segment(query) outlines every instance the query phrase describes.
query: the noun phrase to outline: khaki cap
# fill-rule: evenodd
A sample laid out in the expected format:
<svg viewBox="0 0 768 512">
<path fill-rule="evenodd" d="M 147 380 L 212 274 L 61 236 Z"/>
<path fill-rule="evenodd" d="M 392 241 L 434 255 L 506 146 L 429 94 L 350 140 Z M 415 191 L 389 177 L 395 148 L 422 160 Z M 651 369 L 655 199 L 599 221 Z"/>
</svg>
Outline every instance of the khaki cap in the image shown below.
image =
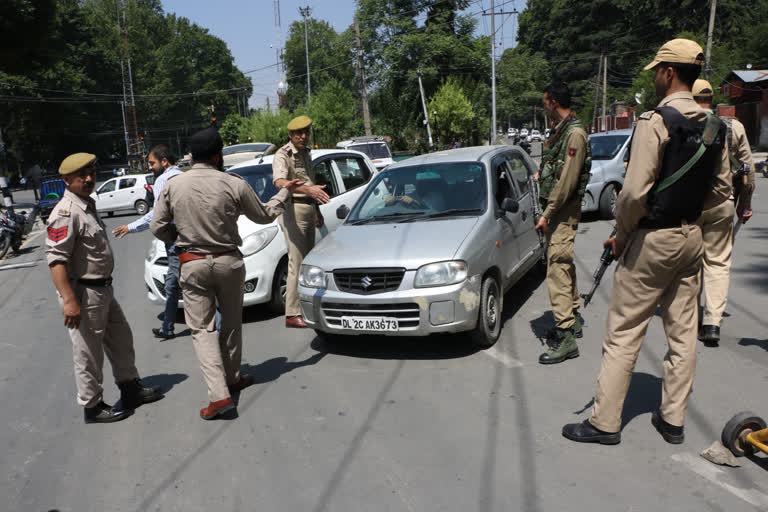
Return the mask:
<svg viewBox="0 0 768 512">
<path fill-rule="evenodd" d="M 65 158 L 60 165 L 59 172 L 61 175 L 65 175 L 73 173 L 94 163 L 97 159 L 95 155 L 87 153 L 75 153 Z"/>
<path fill-rule="evenodd" d="M 713 96 L 713 90 L 711 84 L 706 80 L 702 79 L 698 79 L 693 83 L 692 94 L 694 97 L 699 96 Z"/>
<path fill-rule="evenodd" d="M 310 127 L 312 123 L 312 119 L 305 115 L 297 117 L 293 119 L 288 123 L 287 128 L 290 131 L 294 131 L 306 129 Z"/>
<path fill-rule="evenodd" d="M 701 66 L 704 64 L 704 58 L 703 51 L 700 45 L 694 41 L 686 39 L 674 39 L 664 44 L 658 51 L 653 61 L 643 69 L 648 70 L 663 62 L 672 63 L 695 64 Z"/>
</svg>

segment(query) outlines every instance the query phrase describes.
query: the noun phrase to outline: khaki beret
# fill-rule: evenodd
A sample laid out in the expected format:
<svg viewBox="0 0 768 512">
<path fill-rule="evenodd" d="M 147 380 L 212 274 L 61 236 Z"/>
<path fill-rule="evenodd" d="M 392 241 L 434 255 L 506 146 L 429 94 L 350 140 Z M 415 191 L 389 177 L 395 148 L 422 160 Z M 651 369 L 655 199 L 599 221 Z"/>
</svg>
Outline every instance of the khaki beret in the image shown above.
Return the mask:
<svg viewBox="0 0 768 512">
<path fill-rule="evenodd" d="M 704 64 L 704 58 L 703 51 L 700 45 L 694 41 L 686 39 L 675 39 L 665 43 L 658 51 L 653 61 L 643 69 L 647 70 L 651 69 L 660 63 L 664 62 L 671 63 L 694 64 L 701 66 Z"/>
<path fill-rule="evenodd" d="M 60 165 L 59 172 L 61 175 L 65 175 L 73 173 L 94 163 L 97 159 L 95 155 L 87 153 L 75 153 L 65 158 Z"/>
<path fill-rule="evenodd" d="M 310 127 L 312 123 L 312 119 L 305 115 L 297 117 L 293 119 L 288 123 L 287 128 L 290 131 L 294 131 L 306 129 Z"/>
<path fill-rule="evenodd" d="M 713 96 L 713 90 L 711 84 L 706 80 L 702 79 L 698 79 L 693 83 L 692 94 L 694 97 L 699 96 Z"/>
</svg>

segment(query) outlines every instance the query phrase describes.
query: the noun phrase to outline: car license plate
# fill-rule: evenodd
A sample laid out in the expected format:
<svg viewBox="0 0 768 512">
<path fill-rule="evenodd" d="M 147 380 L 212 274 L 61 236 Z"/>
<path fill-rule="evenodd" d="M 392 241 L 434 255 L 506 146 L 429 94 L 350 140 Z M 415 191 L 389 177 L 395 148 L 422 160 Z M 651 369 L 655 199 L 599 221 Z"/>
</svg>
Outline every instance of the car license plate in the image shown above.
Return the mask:
<svg viewBox="0 0 768 512">
<path fill-rule="evenodd" d="M 399 330 L 399 327 L 397 318 L 379 317 L 356 317 L 342 316 L 341 327 L 343 329 L 363 331 L 384 331 L 395 332 Z"/>
</svg>

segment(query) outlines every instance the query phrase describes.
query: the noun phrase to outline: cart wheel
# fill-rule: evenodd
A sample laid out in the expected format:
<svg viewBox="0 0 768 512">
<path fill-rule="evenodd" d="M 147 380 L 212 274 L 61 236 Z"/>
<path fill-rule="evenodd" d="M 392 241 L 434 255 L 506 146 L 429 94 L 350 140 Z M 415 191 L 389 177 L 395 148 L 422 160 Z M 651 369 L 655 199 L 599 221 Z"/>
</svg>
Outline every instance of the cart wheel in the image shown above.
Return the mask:
<svg viewBox="0 0 768 512">
<path fill-rule="evenodd" d="M 749 433 L 767 428 L 766 427 L 766 422 L 761 418 L 750 411 L 745 411 L 737 414 L 728 421 L 723 430 L 721 436 L 722 442 L 737 458 L 753 452 L 752 446 L 746 441 L 746 437 Z"/>
</svg>

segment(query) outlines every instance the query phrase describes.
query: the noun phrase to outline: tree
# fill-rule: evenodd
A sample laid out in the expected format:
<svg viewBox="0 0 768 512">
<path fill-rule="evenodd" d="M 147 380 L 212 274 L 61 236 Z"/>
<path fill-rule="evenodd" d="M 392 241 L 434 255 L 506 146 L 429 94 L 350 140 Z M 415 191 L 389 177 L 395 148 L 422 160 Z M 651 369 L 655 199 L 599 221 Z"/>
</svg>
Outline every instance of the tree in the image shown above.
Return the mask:
<svg viewBox="0 0 768 512">
<path fill-rule="evenodd" d="M 448 141 L 453 138 L 466 138 L 470 133 L 475 115 L 472 105 L 465 95 L 462 89 L 454 78 L 447 78 L 428 104 L 429 112 L 435 117 L 433 120 L 438 130 L 438 137 L 444 141 Z"/>
<path fill-rule="evenodd" d="M 360 134 L 363 130 L 362 120 L 358 114 L 356 95 L 335 78 L 327 82 L 313 94 L 311 101 L 297 109 L 297 113 L 306 111 L 313 120 L 313 130 L 315 142 L 319 147 L 335 147 L 336 143 L 346 138 Z"/>
</svg>

